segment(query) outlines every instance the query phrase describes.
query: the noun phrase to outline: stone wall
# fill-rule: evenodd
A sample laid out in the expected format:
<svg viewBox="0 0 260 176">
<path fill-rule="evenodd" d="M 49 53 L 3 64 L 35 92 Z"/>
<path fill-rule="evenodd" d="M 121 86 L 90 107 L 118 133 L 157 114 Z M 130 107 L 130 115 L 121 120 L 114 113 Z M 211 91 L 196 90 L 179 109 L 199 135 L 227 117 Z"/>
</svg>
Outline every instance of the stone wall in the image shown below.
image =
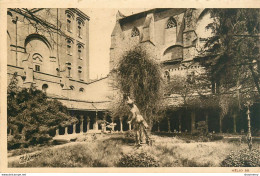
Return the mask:
<svg viewBox="0 0 260 176">
<path fill-rule="evenodd" d="M 163 67 L 162 72 L 168 71 L 171 75 L 186 74 L 189 67 L 189 71 L 203 72 L 203 68 L 197 63 L 193 62 L 193 59 L 198 56 L 198 46 L 201 47 L 200 38 L 197 34 L 201 24 L 205 24 L 200 22 L 203 18 L 201 15 L 204 9 L 154 9 L 125 17 L 120 12 L 117 16 L 117 21 L 111 36 L 110 59 L 110 70 L 114 69 L 124 52 L 129 50 L 138 45 L 144 46 L 147 50 L 158 62 L 163 63 Z M 139 35 L 133 37 L 131 34 L 134 28 L 138 28 Z"/>
<path fill-rule="evenodd" d="M 48 27 L 39 25 L 35 27 L 35 20 L 31 19 L 26 13 L 22 14 L 17 11 L 8 10 L 7 28 L 8 32 L 8 64 L 13 66 L 24 67 L 28 63 L 24 61 L 33 62 L 32 67 L 35 67 L 35 64 L 39 64 L 42 72 L 57 76 L 57 70 L 67 69 L 67 63 L 71 63 L 71 79 L 89 81 L 89 34 L 88 36 L 89 28 L 89 19 L 74 9 L 43 9 L 33 14 L 38 18 L 48 25 Z M 67 15 L 71 14 L 71 31 L 67 31 Z M 82 21 L 81 35 L 79 36 L 77 31 L 78 25 L 78 21 Z M 71 54 L 67 53 L 68 38 L 72 41 L 71 46 Z M 41 61 L 36 62 L 33 58 L 35 53 L 38 53 Z M 79 44 L 82 47 L 81 52 L 81 58 L 79 58 L 78 49 Z M 61 32 L 56 31 L 57 25 Z M 79 76 L 79 68 L 80 66 L 81 76 Z"/>
<path fill-rule="evenodd" d="M 8 9 L 7 22 L 8 45 L 7 47 L 8 57 L 7 66 L 8 84 L 16 71 L 18 74 L 18 87 L 30 87 L 31 83 L 38 89 L 46 92 L 49 97 L 64 99 L 68 100 L 72 99 L 76 101 L 87 101 L 89 77 L 89 17 L 77 9 L 60 9 L 53 8 L 49 9 L 31 9 L 34 15 L 32 17 L 22 9 Z M 68 51 L 68 39 L 71 41 L 70 46 L 70 54 Z M 69 28 L 67 20 L 70 20 L 70 26 Z M 79 46 L 81 46 L 81 52 L 79 55 Z M 41 25 L 37 25 L 36 21 L 40 22 Z M 78 25 L 81 27 L 79 31 Z"/>
</svg>

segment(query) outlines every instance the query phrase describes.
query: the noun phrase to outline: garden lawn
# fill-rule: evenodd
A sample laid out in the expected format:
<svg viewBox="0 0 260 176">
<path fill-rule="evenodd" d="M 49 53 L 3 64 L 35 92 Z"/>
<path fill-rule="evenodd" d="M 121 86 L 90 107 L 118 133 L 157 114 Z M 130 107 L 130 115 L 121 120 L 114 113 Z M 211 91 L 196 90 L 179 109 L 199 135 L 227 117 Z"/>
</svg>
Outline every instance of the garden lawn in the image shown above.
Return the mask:
<svg viewBox="0 0 260 176">
<path fill-rule="evenodd" d="M 207 142 L 192 142 L 188 143 L 179 138 L 173 137 L 166 137 L 152 136 L 155 140 L 153 146 L 144 145 L 140 148 L 136 148 L 122 135 L 112 135 L 111 137 L 107 138 L 98 139 L 94 141 L 90 141 L 83 143 L 82 142 L 77 144 L 55 148 L 49 148 L 41 151 L 41 155 L 32 161 L 22 164 L 20 164 L 18 160 L 9 162 L 9 167 L 117 167 L 119 159 L 125 154 L 138 153 L 147 153 L 155 158 L 159 163 L 160 167 L 219 167 L 221 163 L 232 150 L 235 151 L 248 147 L 246 144 L 222 142 L 223 141 Z M 254 148 L 260 149 L 260 144 L 254 144 Z"/>
</svg>

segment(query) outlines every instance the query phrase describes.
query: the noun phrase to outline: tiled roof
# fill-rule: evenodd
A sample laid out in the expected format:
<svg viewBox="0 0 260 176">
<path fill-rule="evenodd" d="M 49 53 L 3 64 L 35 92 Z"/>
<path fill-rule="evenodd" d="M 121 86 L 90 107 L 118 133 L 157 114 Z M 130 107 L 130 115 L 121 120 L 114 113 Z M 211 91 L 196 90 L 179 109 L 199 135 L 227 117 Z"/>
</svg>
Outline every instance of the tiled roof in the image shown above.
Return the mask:
<svg viewBox="0 0 260 176">
<path fill-rule="evenodd" d="M 90 111 L 105 111 L 109 109 L 109 106 L 110 102 L 80 102 L 74 101 L 62 100 L 58 100 L 61 102 L 67 107 L 69 108 L 67 109 L 73 110 Z"/>
<path fill-rule="evenodd" d="M 80 99 L 77 99 L 73 97 L 63 97 L 57 96 L 50 94 L 48 94 L 49 98 L 54 99 L 56 99 L 63 103 L 64 105 L 70 109 L 81 110 L 83 111 L 86 110 L 94 111 L 99 110 L 99 111 L 108 110 L 110 101 L 112 100 L 110 98 L 112 94 L 112 90 L 109 86 L 109 78 L 107 77 L 99 80 L 97 80 L 89 84 L 86 88 Z"/>
</svg>

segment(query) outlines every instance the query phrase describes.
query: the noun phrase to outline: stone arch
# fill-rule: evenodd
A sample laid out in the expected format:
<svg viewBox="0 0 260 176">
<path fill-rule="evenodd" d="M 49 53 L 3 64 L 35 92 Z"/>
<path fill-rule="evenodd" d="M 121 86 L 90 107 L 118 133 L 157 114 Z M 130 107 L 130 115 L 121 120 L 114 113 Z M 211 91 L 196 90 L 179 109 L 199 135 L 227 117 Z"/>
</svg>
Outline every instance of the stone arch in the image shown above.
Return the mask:
<svg viewBox="0 0 260 176">
<path fill-rule="evenodd" d="M 79 22 L 84 26 L 85 24 L 84 20 L 80 17 L 78 17 L 77 16 L 76 21 Z"/>
<path fill-rule="evenodd" d="M 163 52 L 162 54 L 163 58 L 162 62 L 163 61 L 175 61 L 179 60 L 178 61 L 183 59 L 183 46 L 179 45 L 174 45 L 167 47 Z"/>
<path fill-rule="evenodd" d="M 48 40 L 44 36 L 37 34 L 32 34 L 26 37 L 24 44 L 25 50 L 28 55 L 29 56 L 27 60 L 29 63 L 35 65 L 32 67 L 36 67 L 35 64 L 41 64 L 41 72 L 43 72 L 51 74 L 55 74 L 55 71 L 53 67 L 52 69 L 53 64 L 50 60 L 50 58 L 52 55 L 52 49 L 51 45 Z"/>
<path fill-rule="evenodd" d="M 26 49 L 26 45 L 31 41 L 36 39 L 40 40 L 46 44 L 50 51 L 54 50 L 53 49 L 50 43 L 45 36 L 38 34 L 30 34 L 25 40 L 24 46 Z"/>
<path fill-rule="evenodd" d="M 73 45 L 74 43 L 74 42 L 72 38 L 66 37 L 68 38 L 65 38 L 66 41 L 70 41 Z"/>
<path fill-rule="evenodd" d="M 33 60 L 37 60 L 41 62 L 43 61 L 43 59 L 42 55 L 38 53 L 34 53 L 32 56 Z"/>
<path fill-rule="evenodd" d="M 12 17 L 13 17 L 12 13 L 9 11 L 7 11 L 7 15 L 11 16 Z"/>
<path fill-rule="evenodd" d="M 43 84 L 42 87 L 42 91 L 46 93 L 49 86 L 47 85 L 49 84 Z"/>
<path fill-rule="evenodd" d="M 73 12 L 67 9 L 66 11 L 65 9 L 65 13 L 67 16 L 67 14 L 71 16 L 73 20 L 75 17 L 75 16 Z"/>
<path fill-rule="evenodd" d="M 83 49 L 84 47 L 84 45 L 83 44 L 78 42 L 77 45 L 78 46 L 82 47 Z"/>
</svg>

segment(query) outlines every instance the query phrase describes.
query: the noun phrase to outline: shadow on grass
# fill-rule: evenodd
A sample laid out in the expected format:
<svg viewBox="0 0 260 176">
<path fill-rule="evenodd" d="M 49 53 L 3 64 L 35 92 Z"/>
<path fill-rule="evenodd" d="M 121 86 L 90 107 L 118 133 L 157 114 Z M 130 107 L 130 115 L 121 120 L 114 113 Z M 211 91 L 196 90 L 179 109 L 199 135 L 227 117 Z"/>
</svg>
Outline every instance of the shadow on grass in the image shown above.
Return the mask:
<svg viewBox="0 0 260 176">
<path fill-rule="evenodd" d="M 135 143 L 135 139 L 131 137 L 126 137 L 122 135 L 117 135 L 119 136 L 114 136 L 108 139 L 104 140 L 104 142 L 108 142 L 110 143 L 111 141 L 126 145 L 133 145 Z"/>
<path fill-rule="evenodd" d="M 19 161 L 12 162 L 8 163 L 8 167 L 113 167 L 117 161 L 118 161 L 122 154 L 121 148 L 122 142 L 118 141 L 109 141 L 99 141 L 82 144 L 67 146 L 57 149 L 51 149 L 43 150 L 40 156 L 26 163 L 19 163 Z"/>
</svg>

